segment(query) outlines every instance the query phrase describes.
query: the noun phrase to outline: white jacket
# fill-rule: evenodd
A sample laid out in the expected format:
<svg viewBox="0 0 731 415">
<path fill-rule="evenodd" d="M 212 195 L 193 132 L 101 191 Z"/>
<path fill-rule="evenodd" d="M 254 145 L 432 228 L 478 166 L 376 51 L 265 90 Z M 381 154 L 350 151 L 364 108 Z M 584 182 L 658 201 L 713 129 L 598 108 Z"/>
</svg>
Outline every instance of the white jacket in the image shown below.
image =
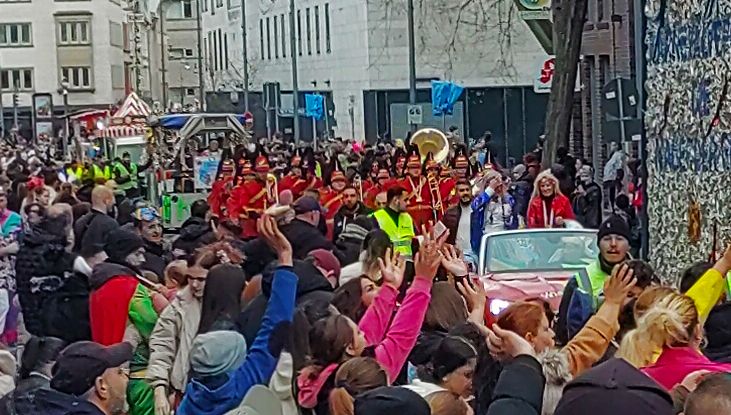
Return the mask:
<svg viewBox="0 0 731 415">
<path fill-rule="evenodd" d="M 162 385 L 180 392 L 185 390 L 189 368 L 189 353 L 193 340 L 197 333 L 201 316 L 201 301 L 193 297 L 188 286 L 177 293 L 176 298 L 163 310 L 158 319 L 149 341 L 150 356 L 146 378 L 153 388 Z"/>
</svg>

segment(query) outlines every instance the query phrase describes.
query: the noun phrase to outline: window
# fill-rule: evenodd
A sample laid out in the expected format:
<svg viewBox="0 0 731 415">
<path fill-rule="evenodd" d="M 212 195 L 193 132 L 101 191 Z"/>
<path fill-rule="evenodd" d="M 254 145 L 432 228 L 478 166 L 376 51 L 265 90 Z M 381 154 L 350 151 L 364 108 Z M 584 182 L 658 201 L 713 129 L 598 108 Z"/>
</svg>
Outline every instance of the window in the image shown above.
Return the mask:
<svg viewBox="0 0 731 415">
<path fill-rule="evenodd" d="M 69 84 L 71 89 L 82 89 L 91 88 L 91 68 L 87 67 L 62 67 L 62 76 L 67 80 Z"/>
<path fill-rule="evenodd" d="M 216 0 L 210 0 L 210 5 L 211 15 L 215 15 L 215 8 L 214 1 Z M 201 0 L 206 2 L 209 0 Z"/>
<path fill-rule="evenodd" d="M 319 6 L 315 6 L 314 9 L 314 14 L 315 36 L 315 44 L 316 52 L 319 56 L 321 54 L 320 37 L 320 25 L 319 10 Z"/>
<path fill-rule="evenodd" d="M 188 96 L 195 96 L 195 88 L 186 88 L 185 90 L 185 94 Z"/>
<path fill-rule="evenodd" d="M 239 7 L 239 2 L 236 0 L 227 0 L 227 5 L 229 10 Z"/>
<path fill-rule="evenodd" d="M 286 47 L 287 43 L 286 39 L 287 39 L 285 27 L 285 15 L 281 13 L 280 17 L 281 29 L 281 39 L 282 57 L 286 59 L 286 52 L 287 48 Z"/>
<path fill-rule="evenodd" d="M 14 91 L 16 86 L 19 91 L 28 91 L 33 89 L 33 69 L 5 69 L 0 72 L 0 85 L 3 91 Z"/>
<path fill-rule="evenodd" d="M 223 0 L 216 0 L 216 7 L 218 8 L 223 7 Z"/>
<path fill-rule="evenodd" d="M 32 46 L 31 29 L 31 23 L 7 23 L 5 24 L 0 24 L 0 46 Z"/>
<path fill-rule="evenodd" d="M 208 11 L 208 0 L 196 0 L 202 2 L 203 11 L 206 12 Z"/>
<path fill-rule="evenodd" d="M 213 70 L 217 72 L 219 68 L 218 63 L 219 54 L 218 49 L 218 45 L 217 32 L 213 30 L 212 34 L 213 42 L 212 46 L 213 54 Z"/>
<path fill-rule="evenodd" d="M 596 22 L 600 22 L 604 21 L 604 1 L 602 0 L 597 0 L 596 5 L 597 15 Z"/>
<path fill-rule="evenodd" d="M 306 22 L 307 44 L 307 53 L 308 55 L 312 55 L 311 33 L 310 8 L 306 8 Z"/>
<path fill-rule="evenodd" d="M 268 16 L 266 19 L 266 33 L 267 53 L 267 59 L 271 60 L 272 56 L 271 49 L 271 40 L 270 36 L 271 32 L 270 27 L 270 19 Z"/>
<path fill-rule="evenodd" d="M 278 16 L 274 16 L 273 18 L 273 22 L 274 44 L 274 55 L 275 59 L 279 59 L 279 32 L 278 27 L 279 29 L 278 20 Z"/>
<path fill-rule="evenodd" d="M 260 19 L 259 23 L 260 33 L 260 56 L 263 61 L 265 59 L 264 50 L 264 23 L 263 19 Z"/>
<path fill-rule="evenodd" d="M 224 47 L 224 66 L 227 71 L 229 68 L 228 37 L 228 33 L 224 33 L 223 35 Z"/>
<path fill-rule="evenodd" d="M 170 49 L 169 58 L 172 60 L 177 60 L 186 58 L 190 58 L 194 57 L 194 53 L 193 49 L 185 48 L 172 48 Z"/>
<path fill-rule="evenodd" d="M 194 52 L 193 49 L 192 49 L 187 48 L 183 49 L 183 56 L 186 57 L 192 57 L 194 56 Z"/>
<path fill-rule="evenodd" d="M 181 1 L 182 13 L 182 17 L 185 18 L 193 18 L 193 9 L 192 0 L 183 0 Z"/>
<path fill-rule="evenodd" d="M 82 45 L 90 43 L 90 22 L 86 21 L 63 21 L 58 23 L 59 25 L 59 45 Z"/>
<path fill-rule="evenodd" d="M 302 57 L 302 35 L 301 14 L 301 10 L 297 10 L 297 35 L 298 51 L 298 55 Z"/>
<path fill-rule="evenodd" d="M 327 54 L 331 53 L 331 41 L 330 22 L 330 18 L 329 3 L 326 3 L 324 6 L 325 31 L 325 43 L 326 47 L 325 50 Z"/>
</svg>

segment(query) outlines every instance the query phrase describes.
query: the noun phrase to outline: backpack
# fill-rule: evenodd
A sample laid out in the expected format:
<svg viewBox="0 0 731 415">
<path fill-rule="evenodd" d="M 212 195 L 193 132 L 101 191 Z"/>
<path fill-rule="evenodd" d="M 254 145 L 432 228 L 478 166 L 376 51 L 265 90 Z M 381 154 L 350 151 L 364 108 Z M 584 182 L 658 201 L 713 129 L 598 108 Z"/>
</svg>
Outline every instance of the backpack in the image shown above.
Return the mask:
<svg viewBox="0 0 731 415">
<path fill-rule="evenodd" d="M 581 269 L 576 276 L 580 280 L 581 284 L 576 287 L 569 301 L 566 321 L 567 339 L 570 340 L 581 330 L 589 319 L 595 313 L 595 302 L 592 285 L 588 273 L 585 269 Z"/>
</svg>

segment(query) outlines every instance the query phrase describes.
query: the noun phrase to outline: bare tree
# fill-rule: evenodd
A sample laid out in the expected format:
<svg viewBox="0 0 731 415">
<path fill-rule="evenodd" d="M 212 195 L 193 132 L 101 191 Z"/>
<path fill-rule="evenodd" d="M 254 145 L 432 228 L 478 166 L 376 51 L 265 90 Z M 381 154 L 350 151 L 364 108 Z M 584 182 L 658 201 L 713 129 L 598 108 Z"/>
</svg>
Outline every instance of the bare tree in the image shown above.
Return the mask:
<svg viewBox="0 0 731 415">
<path fill-rule="evenodd" d="M 546 125 L 545 130 L 546 138 L 542 162 L 545 167 L 551 166 L 555 162 L 557 148 L 563 146 L 568 147 L 574 100 L 574 94 L 582 41 L 583 29 L 586 17 L 588 0 L 553 0 L 552 4 L 553 24 L 553 41 L 555 58 L 555 63 L 552 87 L 546 114 Z"/>
</svg>

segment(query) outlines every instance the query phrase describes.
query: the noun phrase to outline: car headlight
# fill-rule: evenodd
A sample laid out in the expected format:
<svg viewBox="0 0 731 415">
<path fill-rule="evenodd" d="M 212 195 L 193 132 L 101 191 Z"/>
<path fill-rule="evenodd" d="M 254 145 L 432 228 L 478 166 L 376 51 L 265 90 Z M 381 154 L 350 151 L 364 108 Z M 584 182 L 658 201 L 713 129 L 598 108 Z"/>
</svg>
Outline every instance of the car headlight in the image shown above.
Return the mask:
<svg viewBox="0 0 731 415">
<path fill-rule="evenodd" d="M 511 305 L 512 304 L 508 301 L 500 299 L 494 299 L 490 301 L 489 309 L 491 313 L 492 314 L 496 316 L 498 315 L 505 309 Z"/>
</svg>

